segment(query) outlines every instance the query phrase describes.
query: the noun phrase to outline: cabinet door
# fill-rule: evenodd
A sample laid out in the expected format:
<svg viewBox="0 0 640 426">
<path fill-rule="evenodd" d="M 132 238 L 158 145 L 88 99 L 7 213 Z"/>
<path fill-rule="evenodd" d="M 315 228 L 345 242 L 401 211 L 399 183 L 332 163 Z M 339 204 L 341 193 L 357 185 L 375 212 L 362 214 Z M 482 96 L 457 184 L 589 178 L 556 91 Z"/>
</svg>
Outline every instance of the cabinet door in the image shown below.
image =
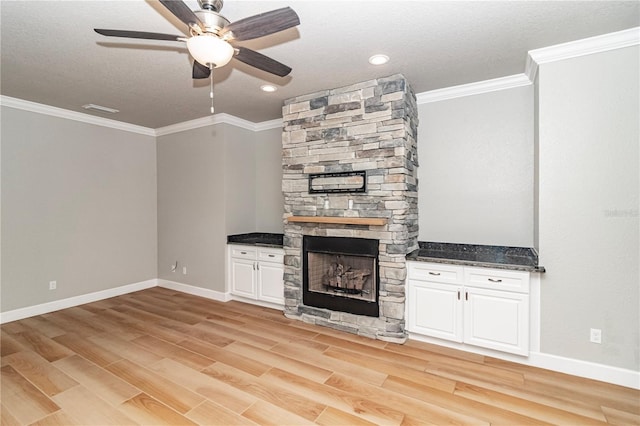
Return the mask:
<svg viewBox="0 0 640 426">
<path fill-rule="evenodd" d="M 409 331 L 425 335 L 462 343 L 463 335 L 463 326 L 461 292 L 460 286 L 432 282 L 409 280 L 409 294 L 407 298 L 408 324 Z"/>
<path fill-rule="evenodd" d="M 263 262 L 258 262 L 258 299 L 261 300 L 278 304 L 284 305 L 284 282 L 283 278 L 284 270 L 283 264 Z"/>
<path fill-rule="evenodd" d="M 527 355 L 529 347 L 529 296 L 525 294 L 505 292 L 475 288 L 465 288 L 464 315 L 464 342 L 470 344 L 521 355 Z"/>
<path fill-rule="evenodd" d="M 231 292 L 234 294 L 245 297 L 255 299 L 257 295 L 256 277 L 255 268 L 256 263 L 254 260 L 234 258 L 231 258 Z"/>
</svg>

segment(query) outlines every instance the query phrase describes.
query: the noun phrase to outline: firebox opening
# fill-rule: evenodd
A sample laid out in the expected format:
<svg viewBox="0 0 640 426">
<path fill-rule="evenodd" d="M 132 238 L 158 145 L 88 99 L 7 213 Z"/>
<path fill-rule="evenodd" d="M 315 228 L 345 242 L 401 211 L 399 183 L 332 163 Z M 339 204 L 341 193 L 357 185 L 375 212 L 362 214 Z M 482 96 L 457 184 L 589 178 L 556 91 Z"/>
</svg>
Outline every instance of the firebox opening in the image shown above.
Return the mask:
<svg viewBox="0 0 640 426">
<path fill-rule="evenodd" d="M 378 240 L 355 238 L 303 236 L 303 303 L 308 306 L 324 308 L 361 315 L 379 317 L 378 295 L 379 279 L 378 256 Z"/>
</svg>

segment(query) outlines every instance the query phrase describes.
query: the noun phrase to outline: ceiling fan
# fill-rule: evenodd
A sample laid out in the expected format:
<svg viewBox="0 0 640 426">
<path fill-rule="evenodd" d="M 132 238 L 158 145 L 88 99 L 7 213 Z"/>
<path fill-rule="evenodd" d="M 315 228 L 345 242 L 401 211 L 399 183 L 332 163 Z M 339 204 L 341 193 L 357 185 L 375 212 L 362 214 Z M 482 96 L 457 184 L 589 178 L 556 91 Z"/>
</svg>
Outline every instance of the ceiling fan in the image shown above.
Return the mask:
<svg viewBox="0 0 640 426">
<path fill-rule="evenodd" d="M 242 19 L 232 23 L 219 13 L 223 6 L 223 0 L 197 0 L 202 10 L 192 11 L 182 0 L 159 0 L 171 13 L 188 26 L 189 37 L 159 33 L 119 30 L 93 29 L 98 33 L 105 36 L 186 42 L 188 50 L 194 60 L 192 74 L 193 79 L 203 79 L 209 77 L 213 68 L 224 66 L 233 58 L 259 69 L 281 77 L 286 76 L 291 72 L 291 68 L 273 59 L 245 47 L 235 46 L 235 42 L 255 39 L 282 31 L 300 24 L 298 15 L 288 6 Z"/>
</svg>

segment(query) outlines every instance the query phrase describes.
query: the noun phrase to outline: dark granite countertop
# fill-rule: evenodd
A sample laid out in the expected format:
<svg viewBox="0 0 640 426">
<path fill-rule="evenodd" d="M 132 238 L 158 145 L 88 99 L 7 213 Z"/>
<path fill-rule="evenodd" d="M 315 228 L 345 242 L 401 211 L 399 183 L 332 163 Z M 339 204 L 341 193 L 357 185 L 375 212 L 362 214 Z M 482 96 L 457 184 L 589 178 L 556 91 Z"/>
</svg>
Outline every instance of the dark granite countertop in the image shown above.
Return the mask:
<svg viewBox="0 0 640 426">
<path fill-rule="evenodd" d="M 271 233 L 256 233 L 251 233 L 231 235 L 227 236 L 227 243 L 232 244 L 237 244 L 258 246 L 279 248 L 283 248 L 283 234 Z"/>
<path fill-rule="evenodd" d="M 407 256 L 407 260 L 454 264 L 463 265 L 535 272 L 545 272 L 545 268 L 538 265 L 538 256 L 534 248 L 495 246 L 430 242 L 419 242 L 419 249 L 414 251 Z"/>
</svg>

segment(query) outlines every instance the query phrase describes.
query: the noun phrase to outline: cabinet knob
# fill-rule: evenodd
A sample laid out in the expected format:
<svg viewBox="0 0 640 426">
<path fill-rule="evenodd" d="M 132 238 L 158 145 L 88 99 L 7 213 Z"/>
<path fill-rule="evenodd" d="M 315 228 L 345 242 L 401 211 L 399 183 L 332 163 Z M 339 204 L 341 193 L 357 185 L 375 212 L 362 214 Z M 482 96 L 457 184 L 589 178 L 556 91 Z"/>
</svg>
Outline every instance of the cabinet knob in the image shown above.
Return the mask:
<svg viewBox="0 0 640 426">
<path fill-rule="evenodd" d="M 239 252 L 244 255 L 247 254 L 247 253 L 248 252 L 244 251 Z"/>
<path fill-rule="evenodd" d="M 488 281 L 496 283 L 498 283 L 503 282 L 501 281 L 503 280 L 499 279 L 488 278 Z"/>
<path fill-rule="evenodd" d="M 437 276 L 442 275 L 438 272 L 435 272 L 429 271 L 429 275 Z"/>
<path fill-rule="evenodd" d="M 270 254 L 267 256 L 272 258 L 276 256 L 273 254 Z"/>
</svg>

